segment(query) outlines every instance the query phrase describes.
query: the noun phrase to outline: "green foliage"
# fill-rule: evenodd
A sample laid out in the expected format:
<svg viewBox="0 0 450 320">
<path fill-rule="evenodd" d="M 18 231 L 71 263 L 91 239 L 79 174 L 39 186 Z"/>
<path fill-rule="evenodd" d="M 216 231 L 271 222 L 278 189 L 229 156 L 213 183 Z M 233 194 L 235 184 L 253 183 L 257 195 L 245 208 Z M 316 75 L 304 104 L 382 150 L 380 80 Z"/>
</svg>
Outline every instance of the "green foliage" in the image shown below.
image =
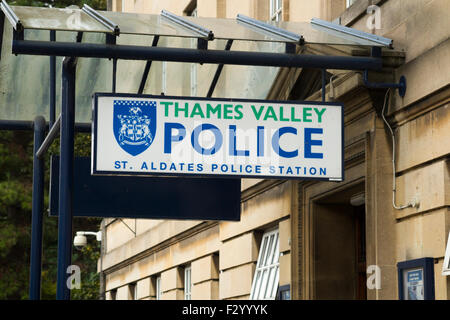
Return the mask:
<svg viewBox="0 0 450 320">
<path fill-rule="evenodd" d="M 0 131 L 0 300 L 7 299 L 28 299 L 30 251 L 32 182 L 33 146 L 33 132 L 9 131 Z M 55 299 L 56 293 L 57 255 L 57 219 L 44 214 L 43 223 L 43 255 L 41 291 L 43 299 Z M 71 292 L 74 299 L 98 299 L 99 289 L 99 278 L 96 270 L 99 248 L 94 245 L 86 247 L 86 252 L 74 252 L 73 263 L 80 266 L 82 274 L 82 289 Z M 49 0 L 45 1 L 27 0 L 9 0 L 10 5 L 52 7 L 63 8 L 74 4 L 81 8 L 85 3 L 97 10 L 106 10 L 106 0 Z M 75 154 L 79 156 L 90 156 L 90 134 L 77 134 L 75 140 Z M 94 218 L 74 219 L 73 226 L 75 230 L 81 230 L 85 231 L 98 230 L 100 221 Z M 59 154 L 59 141 L 55 141 L 48 153 Z M 49 155 L 45 159 L 46 167 L 46 187 L 49 182 Z M 45 190 L 44 208 L 48 208 L 48 186 Z"/>
<path fill-rule="evenodd" d="M 80 289 L 73 289 L 71 293 L 71 298 L 74 300 L 94 300 L 99 299 L 99 277 L 96 270 L 97 265 L 90 262 L 97 261 L 100 257 L 100 246 L 97 242 L 93 243 L 90 243 L 85 247 L 82 250 L 74 252 L 73 257 L 73 264 L 78 265 L 82 271 L 81 278 L 81 284 Z"/>
<path fill-rule="evenodd" d="M 20 289 L 28 284 L 29 247 L 30 237 L 31 187 L 31 168 L 30 166 L 31 156 L 29 152 L 32 146 L 29 142 L 32 136 L 28 133 L 18 132 L 0 132 L 0 299 L 12 298 L 15 299 L 20 299 L 25 297 L 26 291 Z"/>
<path fill-rule="evenodd" d="M 28 299 L 30 251 L 31 228 L 32 172 L 33 136 L 32 132 L 20 132 L 0 131 L 0 299 Z M 56 292 L 58 219 L 44 214 L 43 223 L 43 250 L 42 281 L 41 290 L 43 299 L 55 299 Z M 72 291 L 72 299 L 99 299 L 99 277 L 97 273 L 97 261 L 99 257 L 99 245 L 95 240 L 89 238 L 89 246 L 80 252 L 74 249 L 72 263 L 80 266 L 82 282 L 81 289 Z M 77 134 L 75 138 L 75 155 L 80 156 L 90 156 L 90 134 Z M 74 230 L 95 231 L 99 228 L 100 219 L 92 218 L 75 218 L 73 222 Z M 44 209 L 48 207 L 49 159 L 48 154 L 45 160 L 46 167 Z M 59 154 L 59 144 L 56 140 L 50 148 L 50 153 Z"/>
</svg>

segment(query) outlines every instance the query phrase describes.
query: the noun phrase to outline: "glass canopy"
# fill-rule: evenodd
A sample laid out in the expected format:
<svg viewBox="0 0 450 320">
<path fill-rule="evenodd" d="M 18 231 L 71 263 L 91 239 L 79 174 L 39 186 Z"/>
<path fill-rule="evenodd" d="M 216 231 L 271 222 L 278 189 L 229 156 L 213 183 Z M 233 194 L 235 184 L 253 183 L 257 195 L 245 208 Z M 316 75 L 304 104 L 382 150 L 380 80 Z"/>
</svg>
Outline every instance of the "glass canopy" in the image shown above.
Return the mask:
<svg viewBox="0 0 450 320">
<path fill-rule="evenodd" d="M 107 22 L 111 22 L 121 30 L 115 42 L 119 45 L 123 44 L 151 47 L 154 36 L 160 36 L 158 47 L 197 48 L 197 39 L 205 37 L 194 30 L 173 22 L 160 15 L 98 11 L 99 16 L 106 18 L 97 19 L 85 10 L 11 6 L 12 14 L 6 15 L 1 41 L 0 78 L 0 120 L 33 120 L 36 115 L 43 115 L 48 121 L 50 97 L 49 89 L 50 81 L 49 57 L 30 55 L 13 55 L 11 46 L 13 38 L 13 28 L 24 29 L 24 40 L 50 41 L 50 30 L 56 31 L 56 41 L 75 43 L 78 33 L 83 32 L 82 43 L 105 44 L 107 34 L 113 33 Z M 386 47 L 390 46 L 368 38 L 364 39 L 357 35 L 338 31 L 310 23 L 292 22 L 267 22 L 264 28 L 233 19 L 223 19 L 192 17 L 180 17 L 185 20 L 212 31 L 213 36 L 208 43 L 208 49 L 224 50 L 228 40 L 233 40 L 231 51 L 243 51 L 285 53 L 285 43 L 299 43 L 289 38 L 290 34 L 301 36 L 304 41 L 301 45 L 325 46 L 339 46 L 343 52 L 349 52 L 348 48 Z M 153 61 L 144 89 L 143 94 L 197 96 L 206 96 L 217 68 L 215 64 L 202 64 Z M 276 67 L 268 67 L 225 65 L 217 83 L 213 97 L 266 99 L 280 69 Z M 76 122 L 91 122 L 92 94 L 96 92 L 111 92 L 113 79 L 113 60 L 90 58 L 80 58 L 77 65 L 76 86 Z M 137 93 L 147 61 L 117 60 L 116 93 Z M 59 114 L 61 99 L 61 57 L 56 57 L 56 114 Z"/>
<path fill-rule="evenodd" d="M 97 32 L 110 33 L 110 30 L 81 9 L 67 9 L 12 6 L 12 9 L 18 18 L 24 29 L 52 30 L 63 31 L 90 32 Z M 128 13 L 105 11 L 97 11 L 99 15 L 105 17 L 120 28 L 120 34 L 131 34 L 140 35 L 196 38 L 200 36 L 187 28 L 173 22 L 160 15 Z M 258 29 L 246 23 L 233 19 L 229 19 L 194 17 L 179 17 L 184 20 L 189 21 L 212 31 L 215 39 L 254 41 L 283 42 L 293 42 L 285 38 L 273 33 Z M 353 35 L 335 31 L 306 22 L 282 22 L 269 21 L 265 24 L 303 36 L 305 43 L 333 45 L 368 46 L 384 46 L 378 42 Z"/>
</svg>

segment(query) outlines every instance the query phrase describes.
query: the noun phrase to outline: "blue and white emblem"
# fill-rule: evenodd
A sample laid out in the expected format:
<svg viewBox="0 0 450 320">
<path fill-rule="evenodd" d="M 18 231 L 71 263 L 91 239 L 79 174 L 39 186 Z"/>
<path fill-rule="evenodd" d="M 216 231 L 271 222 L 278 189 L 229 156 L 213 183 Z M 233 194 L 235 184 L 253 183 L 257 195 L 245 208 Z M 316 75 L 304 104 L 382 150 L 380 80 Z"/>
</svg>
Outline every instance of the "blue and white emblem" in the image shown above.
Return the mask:
<svg viewBox="0 0 450 320">
<path fill-rule="evenodd" d="M 114 100 L 113 127 L 114 133 L 116 140 L 122 149 L 131 155 L 135 156 L 145 151 L 152 143 L 154 139 L 156 131 L 156 101 L 128 100 Z"/>
</svg>

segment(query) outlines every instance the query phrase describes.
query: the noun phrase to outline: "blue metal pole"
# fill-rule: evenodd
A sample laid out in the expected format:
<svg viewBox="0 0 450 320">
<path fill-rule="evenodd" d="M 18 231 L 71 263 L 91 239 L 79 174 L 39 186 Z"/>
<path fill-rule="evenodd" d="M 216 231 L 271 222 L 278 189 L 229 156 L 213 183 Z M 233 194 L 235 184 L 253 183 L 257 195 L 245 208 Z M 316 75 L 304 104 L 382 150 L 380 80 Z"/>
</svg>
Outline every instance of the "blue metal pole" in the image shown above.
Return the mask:
<svg viewBox="0 0 450 320">
<path fill-rule="evenodd" d="M 50 108 L 49 127 L 51 128 L 53 125 L 56 119 L 56 56 L 50 56 Z M 56 31 L 51 29 L 50 34 L 50 41 L 56 41 Z"/>
<path fill-rule="evenodd" d="M 245 65 L 282 67 L 317 68 L 353 70 L 382 70 L 383 62 L 381 58 L 371 57 L 339 56 L 327 56 L 315 55 L 257 52 L 214 50 L 203 50 L 183 48 L 155 47 L 150 47 L 127 45 L 109 45 L 89 43 L 79 43 L 57 42 L 25 40 L 13 40 L 12 49 L 13 54 L 49 55 L 66 56 L 108 58 L 114 59 L 166 61 L 196 63 Z"/>
<path fill-rule="evenodd" d="M 36 154 L 44 139 L 46 124 L 44 117 L 41 116 L 37 116 L 34 121 L 34 143 L 33 166 L 33 179 L 32 202 L 32 218 L 31 241 L 30 268 L 30 274 L 29 297 L 30 300 L 40 300 L 41 286 L 42 249 L 43 229 L 43 217 L 44 195 L 44 163 L 43 159 L 39 159 Z"/>
<path fill-rule="evenodd" d="M 60 143 L 60 158 L 59 197 L 58 245 L 57 295 L 58 300 L 70 300 L 70 290 L 67 285 L 68 274 L 67 269 L 71 264 L 72 242 L 72 220 L 73 176 L 74 154 L 74 138 L 75 116 L 75 91 L 76 59 L 72 57 L 66 57 L 63 62 L 62 71 L 62 97 Z"/>
</svg>

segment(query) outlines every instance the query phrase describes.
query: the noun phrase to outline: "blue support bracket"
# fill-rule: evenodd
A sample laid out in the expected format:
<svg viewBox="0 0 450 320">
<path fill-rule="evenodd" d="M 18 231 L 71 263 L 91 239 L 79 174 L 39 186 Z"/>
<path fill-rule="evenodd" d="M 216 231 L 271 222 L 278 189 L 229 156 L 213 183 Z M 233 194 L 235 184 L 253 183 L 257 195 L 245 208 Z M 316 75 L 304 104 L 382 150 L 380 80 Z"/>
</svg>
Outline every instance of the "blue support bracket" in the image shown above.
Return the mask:
<svg viewBox="0 0 450 320">
<path fill-rule="evenodd" d="M 378 83 L 370 82 L 368 79 L 368 72 L 366 69 L 363 74 L 363 81 L 365 86 L 369 88 L 380 89 L 389 88 L 398 89 L 398 92 L 401 97 L 404 97 L 406 92 L 407 85 L 405 76 L 401 76 L 398 83 Z"/>
<path fill-rule="evenodd" d="M 4 27 L 5 14 L 0 9 L 0 58 L 1 60 L 1 55 L 3 39 Z"/>
</svg>

